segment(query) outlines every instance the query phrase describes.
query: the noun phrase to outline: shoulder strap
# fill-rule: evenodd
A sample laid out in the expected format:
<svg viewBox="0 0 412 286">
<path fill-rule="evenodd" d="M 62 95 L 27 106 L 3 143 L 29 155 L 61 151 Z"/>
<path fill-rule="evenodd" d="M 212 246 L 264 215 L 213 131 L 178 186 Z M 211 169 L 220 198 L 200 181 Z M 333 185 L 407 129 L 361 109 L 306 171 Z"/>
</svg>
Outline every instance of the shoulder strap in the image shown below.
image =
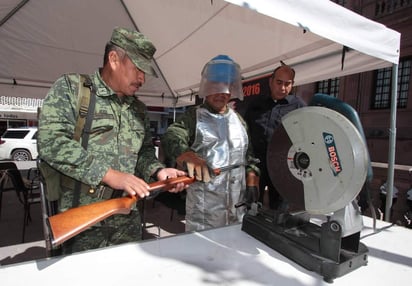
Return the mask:
<svg viewBox="0 0 412 286">
<path fill-rule="evenodd" d="M 86 76 L 86 79 L 83 85 L 83 89 L 88 90 L 89 97 L 90 97 L 89 101 L 88 110 L 82 105 L 80 107 L 79 114 L 83 112 L 86 114 L 86 118 L 83 129 L 82 134 L 82 146 L 86 149 L 87 149 L 89 136 L 91 129 L 95 109 L 96 97 L 95 89 L 93 87 L 91 80 L 89 76 Z"/>
<path fill-rule="evenodd" d="M 80 141 L 81 136 L 81 144 L 83 148 L 87 149 L 89 136 L 94 115 L 96 96 L 90 77 L 87 75 L 83 75 L 79 74 L 79 87 L 78 102 L 77 106 L 78 114 L 77 120 L 73 137 L 76 141 Z M 73 195 L 72 206 L 75 207 L 79 205 L 81 183 L 80 181 L 76 181 Z"/>
<path fill-rule="evenodd" d="M 86 122 L 86 118 L 89 113 L 89 109 L 91 94 L 91 85 L 90 78 L 86 75 L 79 74 L 79 82 L 77 107 L 78 115 L 74 133 L 73 137 L 76 141 L 80 141 L 80 137 L 82 136 L 83 130 Z"/>
</svg>

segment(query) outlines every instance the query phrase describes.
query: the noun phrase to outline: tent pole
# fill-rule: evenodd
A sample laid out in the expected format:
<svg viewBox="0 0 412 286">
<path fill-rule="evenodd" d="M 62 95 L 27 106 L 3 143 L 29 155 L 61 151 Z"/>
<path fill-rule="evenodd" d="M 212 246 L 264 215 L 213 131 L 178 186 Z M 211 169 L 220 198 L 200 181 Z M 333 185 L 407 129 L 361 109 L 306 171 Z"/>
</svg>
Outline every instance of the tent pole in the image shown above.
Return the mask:
<svg viewBox="0 0 412 286">
<path fill-rule="evenodd" d="M 387 184 L 387 188 L 385 210 L 385 221 L 390 221 L 390 215 L 392 204 L 393 193 L 394 183 L 394 165 L 395 161 L 396 141 L 396 122 L 397 100 L 398 78 L 398 64 L 394 64 L 392 68 L 391 106 L 391 112 L 389 136 L 389 142 L 388 163 Z"/>
<path fill-rule="evenodd" d="M 22 8 L 29 0 L 24 0 L 17 4 L 4 18 L 0 20 L 0 27 L 4 25 L 8 20 Z"/>
</svg>

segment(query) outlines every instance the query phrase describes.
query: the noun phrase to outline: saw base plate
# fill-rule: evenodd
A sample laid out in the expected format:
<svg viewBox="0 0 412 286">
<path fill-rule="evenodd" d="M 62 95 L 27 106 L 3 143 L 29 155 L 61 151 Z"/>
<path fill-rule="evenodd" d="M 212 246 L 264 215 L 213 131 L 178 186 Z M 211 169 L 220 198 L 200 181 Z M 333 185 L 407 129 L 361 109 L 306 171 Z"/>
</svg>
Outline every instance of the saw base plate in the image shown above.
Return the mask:
<svg viewBox="0 0 412 286">
<path fill-rule="evenodd" d="M 344 275 L 362 266 L 367 265 L 368 251 L 367 247 L 359 241 L 360 237 L 360 233 L 356 233 L 348 237 L 342 238 L 340 225 L 336 222 L 328 222 L 324 223 L 320 226 L 309 222 L 298 215 L 292 216 L 288 214 L 274 211 L 261 209 L 257 214 L 245 214 L 242 225 L 242 230 L 308 270 L 315 272 L 322 276 L 326 282 L 332 283 L 333 279 Z"/>
</svg>

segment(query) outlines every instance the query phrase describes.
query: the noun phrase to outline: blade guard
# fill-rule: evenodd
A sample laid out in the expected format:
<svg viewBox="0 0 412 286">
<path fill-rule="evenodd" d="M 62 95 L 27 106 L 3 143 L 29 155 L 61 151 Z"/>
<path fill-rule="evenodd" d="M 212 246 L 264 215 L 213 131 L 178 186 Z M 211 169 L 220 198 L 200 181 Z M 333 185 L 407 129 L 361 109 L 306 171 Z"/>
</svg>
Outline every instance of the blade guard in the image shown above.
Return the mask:
<svg viewBox="0 0 412 286">
<path fill-rule="evenodd" d="M 296 211 L 306 211 L 312 214 L 328 214 L 343 208 L 351 202 L 358 194 L 362 188 L 366 178 L 368 168 L 369 156 L 365 142 L 357 129 L 345 116 L 331 109 L 315 106 L 309 106 L 292 111 L 282 118 L 282 127 L 275 131 L 268 148 L 267 158 L 269 174 L 273 184 L 278 191 L 289 203 L 291 210 Z"/>
</svg>

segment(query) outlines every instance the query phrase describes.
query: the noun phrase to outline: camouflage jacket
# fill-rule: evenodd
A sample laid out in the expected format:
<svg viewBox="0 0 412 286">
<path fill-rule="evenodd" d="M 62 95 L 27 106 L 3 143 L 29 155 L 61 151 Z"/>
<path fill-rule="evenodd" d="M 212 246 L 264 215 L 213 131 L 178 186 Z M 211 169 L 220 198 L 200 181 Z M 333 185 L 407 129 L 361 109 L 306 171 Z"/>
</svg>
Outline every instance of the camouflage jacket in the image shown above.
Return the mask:
<svg viewBox="0 0 412 286">
<path fill-rule="evenodd" d="M 38 149 L 40 158 L 48 163 L 51 167 L 64 174 L 91 186 L 97 186 L 109 168 L 129 173 L 133 173 L 147 181 L 155 169 L 165 166 L 156 159 L 154 147 L 152 144 L 146 107 L 142 102 L 135 97 L 127 96 L 121 101 L 112 90 L 103 82 L 98 70 L 90 77 L 96 93 L 96 101 L 94 115 L 88 143 L 87 150 L 83 149 L 80 142 L 72 140 L 78 113 L 77 107 L 76 109 L 79 84 L 77 75 L 73 74 L 65 75 L 58 79 L 50 89 L 44 101 L 39 118 Z"/>
<path fill-rule="evenodd" d="M 199 108 L 205 108 L 212 112 L 214 112 L 207 103 L 203 103 L 203 104 L 196 106 L 190 108 L 183 114 L 172 124 L 168 127 L 167 132 L 162 136 L 161 142 L 166 164 L 172 167 L 175 167 L 176 158 L 184 152 L 192 150 L 190 149 L 195 139 L 196 129 L 196 110 Z M 246 172 L 253 171 L 259 175 L 260 171 L 254 162 L 256 160 L 252 150 L 251 144 L 248 145 L 246 162 L 251 162 L 246 168 Z M 248 132 L 248 128 L 244 120 L 239 113 L 236 113 L 245 128 Z M 250 135 L 249 138 L 250 143 Z"/>
</svg>

